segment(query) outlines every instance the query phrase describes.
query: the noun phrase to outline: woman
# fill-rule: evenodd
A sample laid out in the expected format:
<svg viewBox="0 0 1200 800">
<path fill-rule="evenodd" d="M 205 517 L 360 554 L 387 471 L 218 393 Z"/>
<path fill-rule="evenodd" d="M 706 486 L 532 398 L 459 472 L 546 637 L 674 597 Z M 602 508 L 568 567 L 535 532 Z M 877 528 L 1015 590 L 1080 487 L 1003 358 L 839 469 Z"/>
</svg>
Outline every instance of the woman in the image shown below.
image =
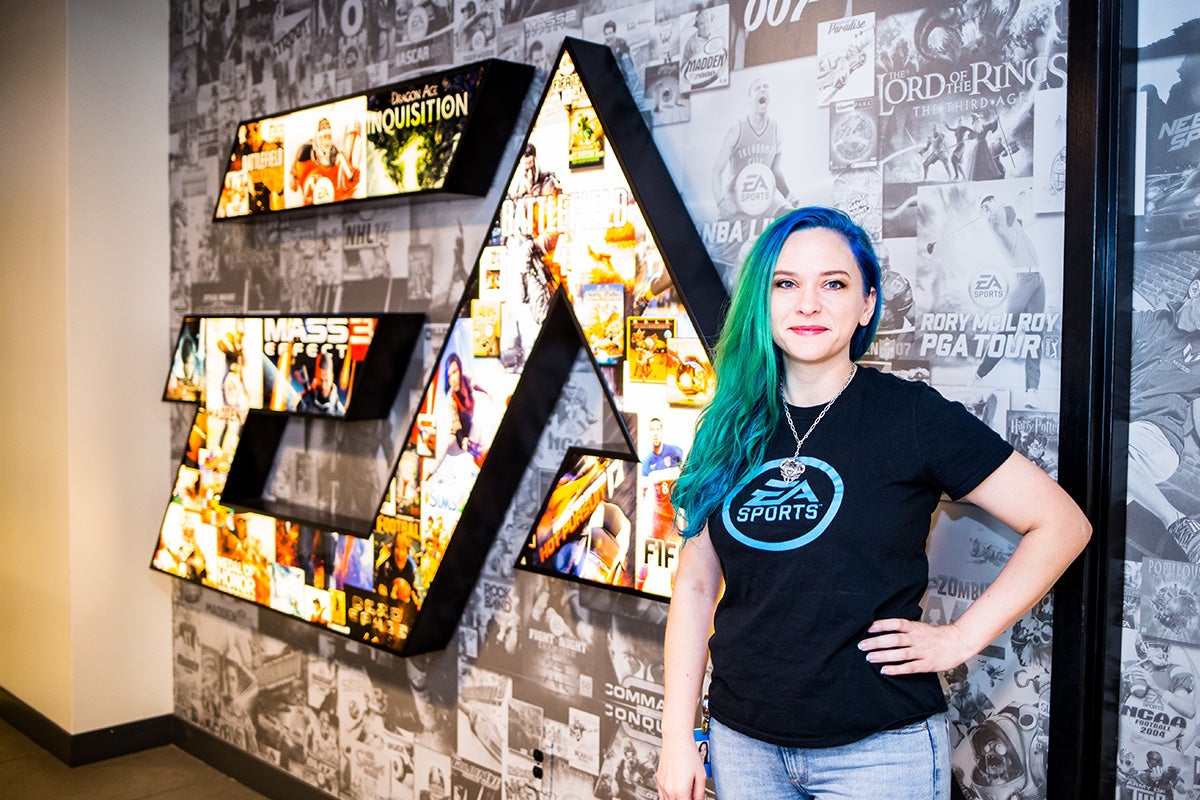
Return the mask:
<svg viewBox="0 0 1200 800">
<path fill-rule="evenodd" d="M 447 360 L 444 388 L 451 402 L 452 410 L 450 421 L 450 432 L 459 448 L 463 451 L 475 454 L 480 447 L 471 437 L 476 401 L 474 392 L 483 390 L 464 374 L 462 361 L 458 353 L 452 353 Z"/>
<path fill-rule="evenodd" d="M 973 657 L 1039 600 L 1085 545 L 1091 531 L 1085 518 L 1058 486 L 964 408 L 926 386 L 855 365 L 869 347 L 880 315 L 880 269 L 866 233 L 837 210 L 804 207 L 777 220 L 756 242 L 741 272 L 716 354 L 717 386 L 673 495 L 685 537 L 666 629 L 662 755 L 658 772 L 659 798 L 700 800 L 706 778 L 691 731 L 708 655 L 712 657 L 710 755 L 716 790 L 720 800 L 839 797 L 924 800 L 949 798 L 949 759 L 944 697 L 936 675 Z M 925 548 L 932 514 L 943 492 L 978 505 L 1025 536 L 999 577 L 954 624 L 934 626 L 918 622 L 929 571 Z"/>
</svg>

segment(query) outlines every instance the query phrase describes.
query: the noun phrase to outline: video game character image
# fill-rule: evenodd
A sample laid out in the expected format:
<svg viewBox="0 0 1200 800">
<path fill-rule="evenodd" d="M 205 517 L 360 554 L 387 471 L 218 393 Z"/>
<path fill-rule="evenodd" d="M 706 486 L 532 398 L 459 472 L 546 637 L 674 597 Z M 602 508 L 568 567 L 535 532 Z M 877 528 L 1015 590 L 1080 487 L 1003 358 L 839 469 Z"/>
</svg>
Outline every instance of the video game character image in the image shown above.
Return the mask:
<svg viewBox="0 0 1200 800">
<path fill-rule="evenodd" d="M 990 119 L 985 120 L 980 114 L 973 112 L 966 117 L 957 119 L 954 127 L 946 123 L 946 129 L 955 135 L 955 143 L 951 155 L 951 164 L 956 174 L 961 174 L 961 179 L 970 181 L 993 180 L 1003 178 L 1005 174 L 1004 168 L 988 137 L 999 130 L 1000 121 L 997 115 L 993 112 Z"/>
<path fill-rule="evenodd" d="M 482 460 L 484 453 L 484 444 L 471 438 L 476 402 L 476 393 L 487 394 L 486 390 L 473 382 L 469 376 L 464 373 L 462 359 L 457 353 L 451 353 L 446 362 L 444 388 L 451 403 L 450 432 L 456 445 L 463 452 L 469 453 L 478 460 Z"/>
<path fill-rule="evenodd" d="M 951 172 L 952 168 L 957 176 L 961 178 L 960 163 L 952 164 L 945 134 L 935 126 L 931 130 L 925 142 L 917 152 L 924 156 L 922 163 L 923 171 L 922 180 L 929 180 L 929 168 L 935 164 L 940 163 L 946 173 L 947 179 L 952 179 Z"/>
<path fill-rule="evenodd" d="M 769 114 L 770 98 L 770 83 L 762 78 L 756 78 L 748 88 L 749 110 L 728 128 L 714 159 L 710 183 L 719 219 L 738 220 L 748 224 L 763 218 L 771 218 L 796 205 L 798 199 L 783 172 L 782 163 L 785 136 L 775 119 Z M 742 240 L 720 244 L 714 255 L 720 269 L 730 272 L 740 264 L 742 251 L 748 244 Z"/>
<path fill-rule="evenodd" d="M 304 376 L 305 370 L 300 370 L 300 381 L 309 384 L 298 400 L 295 411 L 302 413 L 344 416 L 346 409 L 339 392 L 333 368 L 332 356 L 328 353 L 322 353 L 317 358 L 311 381 L 306 381 Z"/>
</svg>

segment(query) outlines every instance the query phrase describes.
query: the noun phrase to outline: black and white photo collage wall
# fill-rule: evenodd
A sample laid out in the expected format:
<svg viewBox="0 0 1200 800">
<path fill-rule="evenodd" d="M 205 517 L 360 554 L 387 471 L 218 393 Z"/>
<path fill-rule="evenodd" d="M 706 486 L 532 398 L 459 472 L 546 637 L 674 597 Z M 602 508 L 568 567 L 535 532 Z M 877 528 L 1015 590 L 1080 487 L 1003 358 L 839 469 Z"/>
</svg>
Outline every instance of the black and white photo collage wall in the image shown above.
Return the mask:
<svg viewBox="0 0 1200 800">
<path fill-rule="evenodd" d="M 1200 795 L 1200 746 L 1196 680 L 1200 670 L 1200 399 L 1200 13 L 1162 0 L 1139 3 L 1135 151 L 1132 345 L 1131 349 L 1126 549 L 1121 649 L 1119 746 L 1117 772 L 1120 796 L 1156 800 Z"/>
<path fill-rule="evenodd" d="M 1057 477 L 1067 62 L 1066 0 L 583 0 L 172 0 L 171 43 L 171 346 L 183 315 L 427 313 L 431 319 L 423 367 L 386 423 L 293 419 L 275 472 L 280 496 L 318 486 L 383 486 L 467 283 L 564 36 L 604 43 L 611 49 L 686 204 L 698 232 L 727 284 L 755 236 L 787 209 L 811 204 L 842 207 L 872 235 L 885 270 L 881 333 L 863 364 L 929 382 L 970 409 L 1051 475 Z M 449 649 L 407 660 L 196 585 L 177 581 L 174 598 L 176 711 L 180 718 L 341 798 L 655 798 L 666 603 L 513 568 L 569 446 L 600 448 L 620 439 L 598 374 L 586 353 L 580 358 L 532 458 Z M 538 75 L 487 198 L 380 202 L 232 223 L 212 220 L 238 122 L 369 89 L 488 57 L 531 63 Z M 1045 798 L 1052 604 L 1047 599 L 966 666 L 946 674 L 956 778 L 967 797 Z M 989 585 L 1015 546 L 1015 534 L 969 505 L 945 502 L 932 525 L 927 620 L 950 623 Z M 1200 291 L 1166 229 L 1188 215 L 1164 205 L 1191 182 L 1196 150 L 1182 121 L 1176 131 L 1192 154 L 1146 177 L 1146 196 L 1160 198 L 1146 257 L 1162 261 L 1144 279 L 1149 306 L 1173 308 Z M 1168 547 L 1200 537 L 1156 509 L 1147 518 L 1147 551 L 1131 568 L 1144 590 L 1165 587 L 1167 605 L 1198 614 L 1188 556 Z M 1178 452 L 1178 472 L 1146 482 L 1187 518 L 1197 475 L 1194 443 L 1170 430 L 1144 445 Z M 1176 636 L 1171 658 L 1189 697 L 1199 622 Z M 1149 119 L 1187 116 L 1167 76 L 1161 69 L 1159 97 L 1147 101 Z M 1168 762 L 1167 745 L 1130 745 L 1136 773 L 1152 749 Z M 193 409 L 179 406 L 174 419 L 183 442 Z"/>
</svg>

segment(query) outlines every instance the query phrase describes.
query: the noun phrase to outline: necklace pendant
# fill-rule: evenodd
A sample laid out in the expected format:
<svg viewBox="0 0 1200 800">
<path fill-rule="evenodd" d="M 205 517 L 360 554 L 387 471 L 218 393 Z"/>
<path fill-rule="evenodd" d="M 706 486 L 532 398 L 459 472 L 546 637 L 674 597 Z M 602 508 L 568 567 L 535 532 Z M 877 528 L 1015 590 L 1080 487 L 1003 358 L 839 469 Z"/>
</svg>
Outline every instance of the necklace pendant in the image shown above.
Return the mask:
<svg viewBox="0 0 1200 800">
<path fill-rule="evenodd" d="M 788 483 L 794 483 L 802 476 L 806 468 L 799 458 L 793 457 L 782 460 L 780 464 L 780 471 L 783 482 Z"/>
</svg>

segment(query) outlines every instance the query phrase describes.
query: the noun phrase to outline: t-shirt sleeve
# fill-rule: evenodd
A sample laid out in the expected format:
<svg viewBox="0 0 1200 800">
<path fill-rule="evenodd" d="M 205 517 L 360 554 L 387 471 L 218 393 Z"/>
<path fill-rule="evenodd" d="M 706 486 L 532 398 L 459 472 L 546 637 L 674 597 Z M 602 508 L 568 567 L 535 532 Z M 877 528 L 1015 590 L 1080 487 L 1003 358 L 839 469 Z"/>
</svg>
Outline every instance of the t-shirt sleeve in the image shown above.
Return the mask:
<svg viewBox="0 0 1200 800">
<path fill-rule="evenodd" d="M 917 445 L 922 455 L 926 471 L 937 485 L 954 500 L 958 500 L 972 491 L 998 468 L 1013 452 L 1012 446 L 959 402 L 948 400 L 932 388 L 925 387 L 919 395 L 917 405 Z"/>
</svg>

